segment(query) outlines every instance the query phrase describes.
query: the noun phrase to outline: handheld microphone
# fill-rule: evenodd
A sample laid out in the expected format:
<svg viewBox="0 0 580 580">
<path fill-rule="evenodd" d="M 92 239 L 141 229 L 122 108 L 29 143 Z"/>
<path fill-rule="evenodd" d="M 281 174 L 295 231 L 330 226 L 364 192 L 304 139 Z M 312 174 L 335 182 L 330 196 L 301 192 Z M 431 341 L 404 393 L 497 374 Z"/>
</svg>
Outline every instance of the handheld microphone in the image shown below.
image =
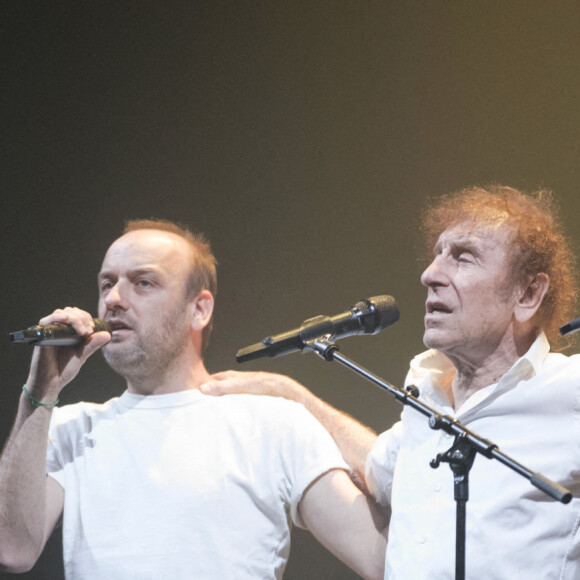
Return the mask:
<svg viewBox="0 0 580 580">
<path fill-rule="evenodd" d="M 239 350 L 236 356 L 237 363 L 263 357 L 274 357 L 284 355 L 304 349 L 308 342 L 328 335 L 336 339 L 358 334 L 376 334 L 399 320 L 399 311 L 394 298 L 387 295 L 382 295 L 359 301 L 354 307 L 347 311 L 331 317 L 321 315 L 304 321 L 300 327 L 284 333 L 264 338 L 261 342 Z"/>
<path fill-rule="evenodd" d="M 559 328 L 560 334 L 563 336 L 576 332 L 580 329 L 580 318 L 577 318 L 565 324 Z"/>
<path fill-rule="evenodd" d="M 34 325 L 26 329 L 10 333 L 10 338 L 13 342 L 44 346 L 68 346 L 77 345 L 85 341 L 85 337 L 77 335 L 73 328 L 69 325 L 63 324 Z M 111 332 L 111 328 L 108 322 L 96 318 L 94 319 L 95 325 L 94 332 L 103 331 Z"/>
</svg>

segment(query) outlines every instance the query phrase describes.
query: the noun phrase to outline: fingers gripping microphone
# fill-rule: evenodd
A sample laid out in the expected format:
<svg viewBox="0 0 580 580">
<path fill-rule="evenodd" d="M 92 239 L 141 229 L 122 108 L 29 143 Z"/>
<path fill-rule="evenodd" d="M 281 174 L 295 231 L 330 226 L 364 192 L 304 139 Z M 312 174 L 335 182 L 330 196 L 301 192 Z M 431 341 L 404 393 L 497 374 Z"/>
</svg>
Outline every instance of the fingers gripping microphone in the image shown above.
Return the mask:
<svg viewBox="0 0 580 580">
<path fill-rule="evenodd" d="M 77 335 L 73 328 L 69 325 L 63 324 L 50 324 L 48 325 L 39 325 L 33 326 L 21 331 L 10 333 L 10 337 L 13 342 L 30 344 L 42 346 L 66 346 L 77 345 L 85 341 L 85 337 Z M 94 321 L 95 325 L 94 332 L 103 331 L 111 332 L 111 328 L 108 322 L 95 317 Z"/>
<path fill-rule="evenodd" d="M 267 337 L 261 342 L 239 350 L 236 356 L 237 362 L 245 362 L 256 358 L 281 356 L 304 349 L 308 342 L 329 335 L 335 339 L 342 338 L 356 334 L 376 334 L 399 320 L 399 311 L 394 298 L 387 295 L 383 295 L 362 300 L 349 310 L 340 314 L 330 317 L 321 315 L 304 321 L 299 328 L 280 334 Z"/>
</svg>

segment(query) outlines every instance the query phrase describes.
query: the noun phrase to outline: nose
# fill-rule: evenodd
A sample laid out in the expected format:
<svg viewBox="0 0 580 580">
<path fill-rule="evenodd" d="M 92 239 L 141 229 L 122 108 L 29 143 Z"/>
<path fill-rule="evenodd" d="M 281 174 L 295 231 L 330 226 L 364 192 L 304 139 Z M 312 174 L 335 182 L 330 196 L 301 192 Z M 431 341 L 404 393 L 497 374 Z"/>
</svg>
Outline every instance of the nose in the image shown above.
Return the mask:
<svg viewBox="0 0 580 580">
<path fill-rule="evenodd" d="M 108 290 L 103 300 L 105 306 L 107 310 L 112 311 L 120 309 L 126 310 L 126 306 L 124 301 L 122 297 L 120 285 L 118 282 Z"/>
<path fill-rule="evenodd" d="M 424 286 L 429 287 L 445 285 L 447 280 L 441 255 L 437 255 L 433 260 L 429 266 L 424 271 L 421 276 L 421 282 Z"/>
</svg>

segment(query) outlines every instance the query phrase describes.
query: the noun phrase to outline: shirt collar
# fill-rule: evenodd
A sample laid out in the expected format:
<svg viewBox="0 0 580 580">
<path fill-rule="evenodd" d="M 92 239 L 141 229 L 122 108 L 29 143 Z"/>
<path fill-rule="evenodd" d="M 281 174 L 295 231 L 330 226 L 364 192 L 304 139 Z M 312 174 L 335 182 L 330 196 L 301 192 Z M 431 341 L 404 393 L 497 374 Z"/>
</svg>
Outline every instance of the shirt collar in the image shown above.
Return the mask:
<svg viewBox="0 0 580 580">
<path fill-rule="evenodd" d="M 522 380 L 531 378 L 539 373 L 550 348 L 547 338 L 543 332 L 541 332 L 526 353 L 516 361 L 512 367 L 503 375 L 497 385 L 506 388 L 510 388 Z"/>
<path fill-rule="evenodd" d="M 439 380 L 446 374 L 452 371 L 454 367 L 449 358 L 439 351 L 431 349 L 418 355 L 412 359 L 406 384 L 414 384 L 419 387 L 421 392 L 425 391 L 439 399 L 443 394 L 438 385 Z M 528 351 L 514 363 L 510 369 L 502 376 L 497 384 L 491 385 L 485 389 L 490 394 L 498 391 L 503 392 L 512 388 L 520 381 L 529 379 L 538 374 L 550 349 L 549 343 L 545 334 L 541 331 Z"/>
<path fill-rule="evenodd" d="M 147 410 L 176 407 L 198 402 L 205 396 L 199 390 L 195 389 L 189 389 L 187 390 L 157 395 L 143 395 L 130 392 L 126 389 L 119 399 L 119 402 L 122 406 L 137 410 Z"/>
</svg>

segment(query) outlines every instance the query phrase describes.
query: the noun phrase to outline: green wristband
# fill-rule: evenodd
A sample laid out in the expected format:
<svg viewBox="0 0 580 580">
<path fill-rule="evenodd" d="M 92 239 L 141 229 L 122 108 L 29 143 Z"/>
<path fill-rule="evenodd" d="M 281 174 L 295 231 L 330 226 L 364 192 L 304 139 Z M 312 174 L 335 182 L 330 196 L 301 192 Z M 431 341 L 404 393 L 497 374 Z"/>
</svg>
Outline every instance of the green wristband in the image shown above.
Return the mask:
<svg viewBox="0 0 580 580">
<path fill-rule="evenodd" d="M 21 389 L 30 401 L 33 407 L 53 407 L 59 404 L 59 399 L 56 399 L 56 401 L 49 403 L 45 403 L 34 398 L 31 394 L 26 387 L 25 383 Z"/>
</svg>

